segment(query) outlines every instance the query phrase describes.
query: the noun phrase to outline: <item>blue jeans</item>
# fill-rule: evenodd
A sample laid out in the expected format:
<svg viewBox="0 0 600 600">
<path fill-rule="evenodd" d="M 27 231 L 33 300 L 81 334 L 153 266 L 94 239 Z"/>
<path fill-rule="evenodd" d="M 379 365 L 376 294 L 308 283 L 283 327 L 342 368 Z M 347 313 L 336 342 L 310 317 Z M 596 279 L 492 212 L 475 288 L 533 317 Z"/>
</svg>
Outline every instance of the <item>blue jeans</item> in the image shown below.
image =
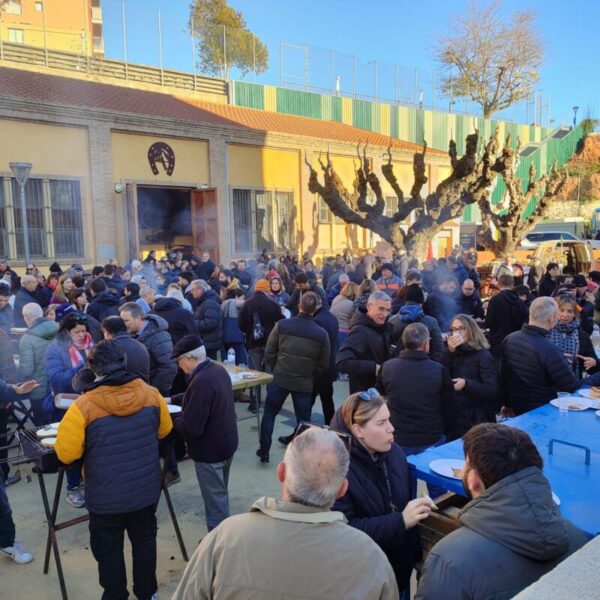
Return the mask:
<svg viewBox="0 0 600 600">
<path fill-rule="evenodd" d="M 5 487 L 4 477 L 0 476 L 0 548 L 9 547 L 13 545 L 15 538 L 15 525 L 12 517 L 12 513 L 6 492 Z"/>
<path fill-rule="evenodd" d="M 78 460 L 77 462 L 73 464 L 68 466 L 65 470 L 67 482 L 67 490 L 69 491 L 75 488 L 80 487 L 81 481 L 81 464 Z"/>
<path fill-rule="evenodd" d="M 429 446 L 401 446 L 402 449 L 407 457 L 411 455 L 417 455 L 431 448 L 440 446 L 446 443 L 446 437 L 444 434 L 437 442 Z M 446 493 L 448 490 L 435 484 L 427 483 L 428 491 L 431 498 L 435 498 Z M 411 498 L 416 498 L 417 488 L 417 479 L 411 479 Z"/>
<path fill-rule="evenodd" d="M 267 393 L 264 412 L 261 423 L 260 440 L 260 447 L 262 451 L 268 453 L 271 447 L 272 435 L 274 427 L 275 418 L 280 411 L 287 397 L 291 394 L 297 423 L 304 421 L 310 421 L 311 415 L 311 392 L 302 392 L 289 390 L 282 387 L 273 381 L 267 385 Z"/>
</svg>

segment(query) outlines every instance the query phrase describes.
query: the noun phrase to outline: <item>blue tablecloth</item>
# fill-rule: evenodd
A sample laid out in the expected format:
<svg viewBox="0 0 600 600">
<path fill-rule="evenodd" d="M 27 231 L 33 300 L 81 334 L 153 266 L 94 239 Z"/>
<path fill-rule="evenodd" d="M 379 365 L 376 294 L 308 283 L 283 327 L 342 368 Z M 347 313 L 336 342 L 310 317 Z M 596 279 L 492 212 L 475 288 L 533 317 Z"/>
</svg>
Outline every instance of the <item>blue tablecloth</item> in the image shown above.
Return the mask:
<svg viewBox="0 0 600 600">
<path fill-rule="evenodd" d="M 544 461 L 544 472 L 551 484 L 553 492 L 558 496 L 561 502 L 560 509 L 564 516 L 590 535 L 600 534 L 600 417 L 596 416 L 594 410 L 561 412 L 551 405 L 546 405 L 523 415 L 507 420 L 504 424 L 517 427 L 529 433 Z M 443 487 L 453 492 L 466 496 L 462 483 L 458 480 L 444 477 L 432 472 L 429 465 L 433 460 L 447 458 L 464 459 L 462 439 L 449 443 L 408 458 L 412 476 Z M 555 443 L 552 456 L 548 453 L 551 438 L 578 444 L 590 448 L 591 460 L 589 465 L 585 465 L 585 453 L 582 449 Z"/>
</svg>

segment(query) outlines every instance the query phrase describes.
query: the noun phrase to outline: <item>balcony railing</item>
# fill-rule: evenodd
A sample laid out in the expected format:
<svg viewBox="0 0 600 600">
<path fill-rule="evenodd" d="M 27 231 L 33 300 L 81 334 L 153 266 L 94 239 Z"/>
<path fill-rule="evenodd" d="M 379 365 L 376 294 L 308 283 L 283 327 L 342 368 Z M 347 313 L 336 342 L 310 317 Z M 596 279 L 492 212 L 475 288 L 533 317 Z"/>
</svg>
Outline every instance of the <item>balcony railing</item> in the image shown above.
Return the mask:
<svg viewBox="0 0 600 600">
<path fill-rule="evenodd" d="M 102 37 L 94 37 L 93 40 L 93 50 L 94 54 L 97 54 L 104 55 L 104 41 Z"/>
</svg>

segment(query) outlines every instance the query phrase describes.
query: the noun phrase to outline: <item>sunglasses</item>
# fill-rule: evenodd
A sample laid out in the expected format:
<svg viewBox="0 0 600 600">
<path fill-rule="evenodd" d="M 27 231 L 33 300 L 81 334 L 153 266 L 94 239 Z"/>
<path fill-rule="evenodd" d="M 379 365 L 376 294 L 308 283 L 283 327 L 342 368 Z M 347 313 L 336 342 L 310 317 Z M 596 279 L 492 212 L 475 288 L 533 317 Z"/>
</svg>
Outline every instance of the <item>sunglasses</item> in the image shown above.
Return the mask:
<svg viewBox="0 0 600 600">
<path fill-rule="evenodd" d="M 76 324 L 87 324 L 88 320 L 87 316 L 85 315 L 81 315 L 76 318 Z"/>
<path fill-rule="evenodd" d="M 359 393 L 358 396 L 359 399 L 366 402 L 372 401 L 374 398 L 382 396 L 381 395 L 376 388 L 370 388 L 367 390 Z"/>
<path fill-rule="evenodd" d="M 294 439 L 301 434 L 308 430 L 312 428 L 317 428 L 326 430 L 330 431 L 336 435 L 344 445 L 347 451 L 350 452 L 351 446 L 352 436 L 335 430 L 326 425 L 321 425 L 308 422 L 301 422 L 297 427 L 294 433 Z"/>
</svg>

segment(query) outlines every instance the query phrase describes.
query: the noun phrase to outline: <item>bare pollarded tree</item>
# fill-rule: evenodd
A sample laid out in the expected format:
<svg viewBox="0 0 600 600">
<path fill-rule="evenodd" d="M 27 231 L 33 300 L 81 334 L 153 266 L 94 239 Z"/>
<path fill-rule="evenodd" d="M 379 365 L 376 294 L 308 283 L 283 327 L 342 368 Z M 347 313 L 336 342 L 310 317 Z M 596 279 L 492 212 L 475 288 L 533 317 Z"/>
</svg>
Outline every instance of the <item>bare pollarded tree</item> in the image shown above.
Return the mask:
<svg viewBox="0 0 600 600">
<path fill-rule="evenodd" d="M 504 233 L 512 226 L 516 233 L 521 225 L 511 225 L 517 205 L 522 207 L 546 185 L 546 190 L 533 218 L 543 214 L 550 198 L 559 190 L 556 170 L 551 176 L 534 180 L 535 173 L 531 171 L 530 182 L 526 192 L 522 192 L 522 183 L 515 173 L 516 152 L 511 148 L 511 139 L 508 135 L 501 149 L 497 129 L 478 154 L 478 131 L 466 137 L 466 153 L 458 159 L 455 141 L 451 140 L 449 146 L 451 174 L 436 186 L 436 190 L 423 198 L 421 191 L 427 182 L 425 160 L 427 146 L 413 156 L 414 182 L 408 196 L 404 194 L 394 173 L 391 148 L 387 151 L 388 159 L 381 172 L 399 200 L 396 213 L 387 217 L 385 201 L 379 178 L 372 170 L 365 148 L 357 150 L 359 162 L 352 191 L 348 190 L 336 172 L 328 151 L 325 163 L 320 155 L 318 160 L 323 176 L 322 184 L 317 171 L 305 156 L 305 161 L 310 171 L 309 190 L 322 198 L 335 216 L 348 223 L 369 229 L 391 244 L 396 251 L 404 250 L 422 260 L 426 254 L 429 243 L 446 223 L 461 216 L 468 205 L 478 204 L 485 214 L 485 226 L 482 231 L 485 241 L 489 241 L 490 248 L 496 243 L 491 232 L 491 222 Z M 508 219 L 503 215 L 494 213 L 489 197 L 499 175 L 505 181 L 511 200 Z M 368 201 L 369 189 L 374 193 L 375 202 Z M 411 225 L 402 224 L 410 219 Z"/>
</svg>

